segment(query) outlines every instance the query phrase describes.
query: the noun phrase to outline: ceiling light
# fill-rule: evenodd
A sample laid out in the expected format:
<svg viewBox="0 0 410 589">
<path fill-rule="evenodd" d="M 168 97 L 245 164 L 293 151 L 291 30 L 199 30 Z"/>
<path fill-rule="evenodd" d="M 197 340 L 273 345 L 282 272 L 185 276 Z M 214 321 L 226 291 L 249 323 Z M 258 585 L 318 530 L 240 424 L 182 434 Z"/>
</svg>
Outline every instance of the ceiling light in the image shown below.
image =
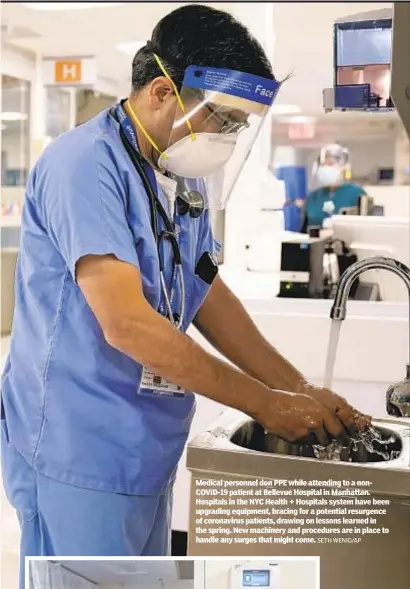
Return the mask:
<svg viewBox="0 0 410 589">
<path fill-rule="evenodd" d="M 146 571 L 141 571 L 137 570 L 135 571 L 120 571 L 120 574 L 123 575 L 145 575 L 149 573 Z"/>
<path fill-rule="evenodd" d="M 19 112 L 2 112 L 1 115 L 0 120 L 3 121 L 22 121 L 27 120 L 28 116 L 27 114 Z"/>
<path fill-rule="evenodd" d="M 293 114 L 300 113 L 302 109 L 298 106 L 297 105 L 277 104 L 273 104 L 271 108 L 271 112 L 274 114 L 278 114 L 282 115 L 289 114 Z"/>
<path fill-rule="evenodd" d="M 87 3 L 77 2 L 68 3 L 64 2 L 47 2 L 43 3 L 39 2 L 34 2 L 30 3 L 20 3 L 24 6 L 32 10 L 45 11 L 63 11 L 105 7 L 120 6 L 124 3 L 107 3 L 91 2 Z"/>
<path fill-rule="evenodd" d="M 137 52 L 140 49 L 146 45 L 146 42 L 138 41 L 134 41 L 136 42 L 121 43 L 117 44 L 117 49 L 126 54 L 134 56 Z"/>
</svg>

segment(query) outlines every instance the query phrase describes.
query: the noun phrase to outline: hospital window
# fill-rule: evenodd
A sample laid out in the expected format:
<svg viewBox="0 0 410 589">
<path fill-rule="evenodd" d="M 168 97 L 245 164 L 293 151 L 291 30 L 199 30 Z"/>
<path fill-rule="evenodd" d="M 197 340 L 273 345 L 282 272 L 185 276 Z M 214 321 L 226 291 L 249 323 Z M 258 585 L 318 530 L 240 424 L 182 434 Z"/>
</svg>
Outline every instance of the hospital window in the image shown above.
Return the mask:
<svg viewBox="0 0 410 589">
<path fill-rule="evenodd" d="M 30 82 L 2 74 L 2 103 L 1 126 L 1 186 L 14 187 L 25 186 L 29 168 L 30 146 L 30 123 L 29 119 L 30 99 Z"/>
</svg>

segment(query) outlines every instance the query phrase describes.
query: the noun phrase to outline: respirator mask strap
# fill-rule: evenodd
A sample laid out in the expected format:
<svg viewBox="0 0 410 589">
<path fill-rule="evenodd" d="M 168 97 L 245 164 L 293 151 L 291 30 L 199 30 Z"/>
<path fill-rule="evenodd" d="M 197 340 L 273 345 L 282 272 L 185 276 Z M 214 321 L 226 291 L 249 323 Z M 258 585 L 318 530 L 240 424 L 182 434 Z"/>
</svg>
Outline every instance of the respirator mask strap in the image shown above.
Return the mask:
<svg viewBox="0 0 410 589">
<path fill-rule="evenodd" d="M 181 110 L 184 114 L 186 119 L 185 122 L 191 135 L 191 139 L 194 141 L 195 137 L 189 118 L 187 118 L 185 108 L 179 92 L 174 82 L 166 70 L 166 69 L 158 55 L 153 52 L 153 55 L 159 67 L 163 74 L 168 80 L 172 86 L 174 92 L 179 106 Z M 124 106 L 127 112 L 130 116 L 135 124 L 141 131 L 144 136 L 153 148 L 163 159 L 167 159 L 167 154 L 161 151 L 159 147 L 148 133 L 132 108 L 132 107 L 128 99 Z M 151 47 L 150 41 L 147 45 Z"/>
</svg>

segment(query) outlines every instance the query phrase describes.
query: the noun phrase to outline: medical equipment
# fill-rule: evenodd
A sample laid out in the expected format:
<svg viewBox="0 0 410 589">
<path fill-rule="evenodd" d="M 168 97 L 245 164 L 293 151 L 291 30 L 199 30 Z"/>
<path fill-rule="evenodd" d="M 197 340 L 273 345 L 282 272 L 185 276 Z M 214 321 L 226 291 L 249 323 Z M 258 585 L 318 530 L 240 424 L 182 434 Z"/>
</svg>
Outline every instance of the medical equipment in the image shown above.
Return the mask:
<svg viewBox="0 0 410 589">
<path fill-rule="evenodd" d="M 323 102 L 325 111 L 340 110 L 352 110 L 382 112 L 396 109 L 406 130 L 407 136 L 410 136 L 410 37 L 408 33 L 410 28 L 410 4 L 406 2 L 394 2 L 393 8 L 367 12 L 340 19 L 334 25 L 334 87 L 323 90 Z"/>
<path fill-rule="evenodd" d="M 166 313 L 169 319 L 177 328 L 181 327 L 184 319 L 185 305 L 185 287 L 181 255 L 177 236 L 174 225 L 170 220 L 153 186 L 155 182 L 155 176 L 152 169 L 139 153 L 135 138 L 135 133 L 126 134 L 126 130 L 129 126 L 126 114 L 121 105 L 116 109 L 112 109 L 110 113 L 120 125 L 120 134 L 121 140 L 132 162 L 144 185 L 150 205 L 151 225 L 157 247 L 160 273 L 161 288 L 166 307 Z M 161 251 L 161 245 L 163 241 L 169 241 L 172 249 L 174 261 L 174 268 L 172 282 L 172 286 L 174 290 L 175 273 L 178 277 L 180 292 L 180 306 L 178 314 L 172 311 L 173 291 L 169 294 L 166 286 Z M 166 229 L 160 232 L 158 222 L 159 215 Z M 186 214 L 190 209 L 189 200 L 184 209 Z M 151 175 L 151 180 L 147 177 Z"/>
<path fill-rule="evenodd" d="M 249 561 L 243 564 L 234 565 L 231 569 L 231 589 L 250 589 L 254 588 L 267 589 L 280 589 L 279 575 L 280 569 L 278 563 L 270 562 L 261 562 Z"/>
<path fill-rule="evenodd" d="M 326 111 L 335 110 L 349 110 L 388 111 L 394 109 L 390 93 L 391 47 L 392 41 L 392 15 L 391 10 L 378 10 L 363 14 L 353 15 L 337 20 L 334 25 L 334 87 L 324 91 L 324 107 Z"/>
<path fill-rule="evenodd" d="M 324 294 L 324 258 L 326 243 L 326 239 L 309 237 L 303 234 L 288 234 L 282 241 L 279 297 L 302 298 L 323 298 Z"/>
<path fill-rule="evenodd" d="M 173 325 L 179 329 L 183 324 L 185 313 L 185 286 L 181 254 L 178 241 L 177 222 L 178 217 L 188 214 L 193 218 L 197 218 L 203 213 L 205 206 L 204 197 L 197 191 L 188 191 L 180 188 L 175 200 L 175 216 L 171 221 L 160 200 L 154 187 L 156 183 L 154 171 L 141 155 L 138 148 L 135 133 L 124 109 L 125 101 L 116 108 L 111 109 L 110 114 L 119 124 L 120 138 L 133 164 L 143 183 L 150 205 L 151 225 L 157 248 L 159 263 L 161 289 L 164 300 L 165 307 L 159 310 L 166 315 Z M 211 284 L 218 271 L 217 265 L 210 253 L 206 252 L 200 258 L 195 268 L 195 274 L 208 284 Z M 169 242 L 173 253 L 174 267 L 172 274 L 172 289 L 170 294 L 166 285 L 165 270 L 161 253 L 162 244 L 165 240 Z M 174 312 L 172 308 L 175 292 L 176 281 L 178 281 L 180 292 L 179 312 Z M 164 226 L 164 230 L 159 230 L 158 215 Z M 180 184 L 177 179 L 176 185 Z"/>
</svg>

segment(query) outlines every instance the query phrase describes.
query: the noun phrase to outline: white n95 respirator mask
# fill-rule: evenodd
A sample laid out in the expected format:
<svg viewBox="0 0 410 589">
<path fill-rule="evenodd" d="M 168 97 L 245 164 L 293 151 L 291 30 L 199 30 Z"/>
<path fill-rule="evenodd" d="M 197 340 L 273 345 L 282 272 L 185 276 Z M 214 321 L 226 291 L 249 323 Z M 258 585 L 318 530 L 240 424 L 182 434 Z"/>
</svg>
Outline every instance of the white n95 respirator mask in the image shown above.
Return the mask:
<svg viewBox="0 0 410 589">
<path fill-rule="evenodd" d="M 223 135 L 216 133 L 197 133 L 194 135 L 188 135 L 168 147 L 160 156 L 157 163 L 158 167 L 171 173 L 184 178 L 200 178 L 212 175 L 225 165 L 232 156 L 235 148 L 238 136 L 237 134 L 231 134 Z"/>
<path fill-rule="evenodd" d="M 316 174 L 319 184 L 324 187 L 330 187 L 338 185 L 342 180 L 342 173 L 340 169 L 336 166 L 323 165 L 318 167 Z"/>
</svg>

